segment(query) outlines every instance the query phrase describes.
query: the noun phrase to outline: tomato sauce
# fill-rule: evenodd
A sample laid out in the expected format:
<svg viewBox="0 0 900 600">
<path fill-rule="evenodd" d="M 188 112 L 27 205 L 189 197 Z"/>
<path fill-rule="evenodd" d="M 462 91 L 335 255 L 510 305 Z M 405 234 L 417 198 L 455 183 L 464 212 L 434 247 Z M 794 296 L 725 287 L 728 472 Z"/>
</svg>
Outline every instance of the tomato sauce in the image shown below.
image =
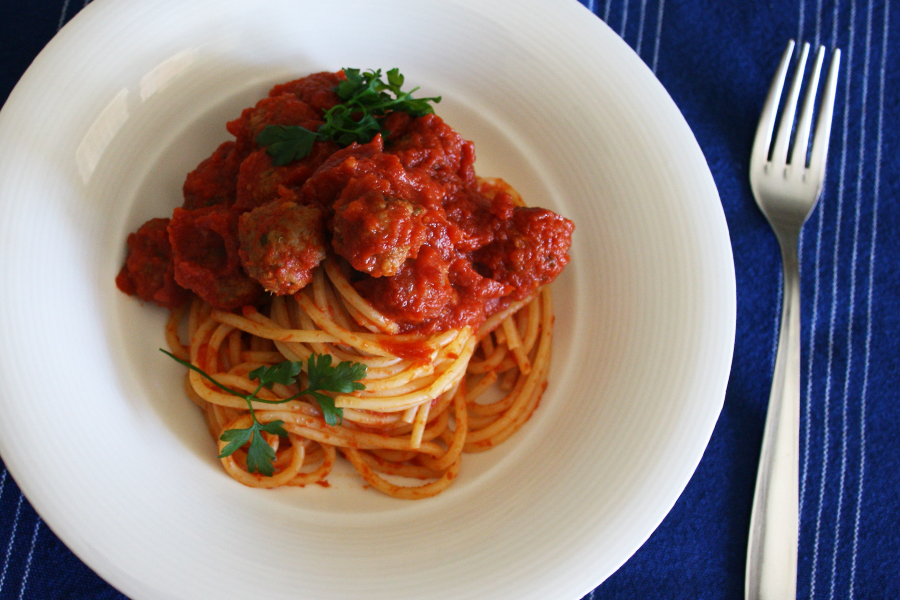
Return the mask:
<svg viewBox="0 0 900 600">
<path fill-rule="evenodd" d="M 395 356 L 416 361 L 427 362 L 430 358 L 435 349 L 431 346 L 425 343 L 418 341 L 394 341 L 389 339 L 380 342 L 380 346 Z"/>
<path fill-rule="evenodd" d="M 235 139 L 223 143 L 185 179 L 183 203 L 169 220 L 155 220 L 128 237 L 129 255 L 116 283 L 122 291 L 170 307 L 184 301 L 190 290 L 217 308 L 228 310 L 265 303 L 270 294 L 293 294 L 311 280 L 311 272 L 327 255 L 336 257 L 351 266 L 351 281 L 359 293 L 406 331 L 433 332 L 468 325 L 474 327 L 512 302 L 533 296 L 540 287 L 551 282 L 567 264 L 574 225 L 569 220 L 546 209 L 519 207 L 501 183 L 486 184 L 475 177 L 475 147 L 435 114 L 416 117 L 395 111 L 383 119 L 382 132 L 367 143 L 341 147 L 331 141 L 316 141 L 309 155 L 279 167 L 255 138 L 267 125 L 297 125 L 315 131 L 324 119 L 325 111 L 341 101 L 333 89 L 344 77 L 339 73 L 320 73 L 273 87 L 268 96 L 226 125 Z"/>
<path fill-rule="evenodd" d="M 168 233 L 169 219 L 155 218 L 146 222 L 135 232 L 129 235 L 127 239 L 128 256 L 116 279 L 116 283 L 120 290 L 130 295 L 135 295 L 167 308 L 176 308 L 190 298 L 190 293 L 175 282 L 174 265 Z"/>
</svg>

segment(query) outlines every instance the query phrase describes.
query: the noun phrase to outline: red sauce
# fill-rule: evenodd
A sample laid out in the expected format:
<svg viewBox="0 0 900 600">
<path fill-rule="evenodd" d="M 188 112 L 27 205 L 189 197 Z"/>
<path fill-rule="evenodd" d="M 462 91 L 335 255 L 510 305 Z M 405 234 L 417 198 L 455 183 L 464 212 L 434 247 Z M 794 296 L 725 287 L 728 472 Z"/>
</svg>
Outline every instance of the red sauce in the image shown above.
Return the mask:
<svg viewBox="0 0 900 600">
<path fill-rule="evenodd" d="M 116 279 L 117 286 L 124 292 L 130 295 L 137 295 L 142 298 L 167 308 L 174 308 L 186 301 L 190 293 L 175 282 L 174 265 L 168 231 L 169 219 L 156 218 L 147 222 L 135 232 L 129 235 L 127 240 L 128 256 Z"/>
<path fill-rule="evenodd" d="M 240 262 L 237 230 L 239 214 L 222 204 L 190 210 L 176 207 L 168 227 L 169 239 L 172 247 L 175 281 L 184 288 L 189 289 L 218 308 L 228 310 L 255 303 L 262 295 L 262 286 L 246 274 Z"/>
<path fill-rule="evenodd" d="M 420 342 L 386 340 L 380 344 L 395 356 L 412 360 L 423 361 L 428 360 L 435 349 L 427 344 Z"/>
<path fill-rule="evenodd" d="M 517 207 L 501 183 L 486 187 L 475 178 L 475 148 L 435 114 L 415 118 L 403 113 L 392 113 L 383 121 L 384 136 L 378 134 L 371 142 L 340 148 L 333 142 L 316 142 L 309 156 L 282 166 L 273 166 L 270 155 L 256 145 L 255 137 L 266 125 L 299 125 L 314 131 L 323 120 L 325 111 L 340 101 L 334 90 L 344 73 L 318 73 L 273 87 L 268 96 L 226 125 L 236 139 L 224 143 L 186 177 L 183 203 L 166 226 L 170 253 L 141 251 L 143 247 L 165 246 L 159 223 L 143 227 L 129 238 L 129 255 L 117 282 L 122 291 L 168 307 L 184 300 L 177 287 L 187 288 L 218 308 L 229 310 L 265 301 L 266 293 L 289 294 L 307 284 L 311 271 L 329 253 L 353 267 L 351 280 L 359 293 L 408 331 L 432 332 L 469 325 L 477 328 L 485 318 L 553 281 L 567 263 L 573 223 L 546 209 Z M 398 352 L 415 358 L 431 351 L 399 344 Z"/>
<path fill-rule="evenodd" d="M 189 173 L 183 186 L 184 208 L 189 210 L 219 204 L 233 205 L 236 195 L 236 186 L 238 171 L 241 165 L 240 154 L 237 150 L 235 141 L 226 141 L 220 145 L 212 155 L 201 163 L 193 172 Z"/>
</svg>

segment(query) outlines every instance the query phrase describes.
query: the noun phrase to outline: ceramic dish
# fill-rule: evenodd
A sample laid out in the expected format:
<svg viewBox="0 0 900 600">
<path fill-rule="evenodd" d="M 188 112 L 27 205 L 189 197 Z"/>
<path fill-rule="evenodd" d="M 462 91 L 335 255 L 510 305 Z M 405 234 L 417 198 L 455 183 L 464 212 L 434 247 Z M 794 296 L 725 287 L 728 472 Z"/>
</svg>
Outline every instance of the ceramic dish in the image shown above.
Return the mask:
<svg viewBox="0 0 900 600">
<path fill-rule="evenodd" d="M 573 0 L 440 1 L 161 0 L 151 3 L 95 0 L 54 38 L 22 78 L 0 116 L 0 454 L 26 496 L 53 531 L 94 570 L 132 599 L 247 597 L 407 599 L 470 598 L 580 598 L 617 569 L 651 534 L 680 495 L 699 461 L 721 409 L 730 366 L 735 320 L 735 287 L 729 239 L 717 192 L 699 147 L 674 103 L 639 58 L 603 23 Z M 558 211 L 576 222 L 571 264 L 554 286 L 557 316 L 550 384 L 534 417 L 506 445 L 466 459 L 458 482 L 435 499 L 413 502 L 388 499 L 341 472 L 330 477 L 331 486 L 265 492 L 244 487 L 224 475 L 198 412 L 180 391 L 180 368 L 160 353 L 164 312 L 119 294 L 112 281 L 124 257 L 124 236 L 147 218 L 171 213 L 186 173 L 229 136 L 223 126 L 278 82 L 344 66 L 400 69 L 423 94 L 444 96 L 437 112 L 476 145 L 478 174 L 507 178 L 530 203 Z"/>
</svg>

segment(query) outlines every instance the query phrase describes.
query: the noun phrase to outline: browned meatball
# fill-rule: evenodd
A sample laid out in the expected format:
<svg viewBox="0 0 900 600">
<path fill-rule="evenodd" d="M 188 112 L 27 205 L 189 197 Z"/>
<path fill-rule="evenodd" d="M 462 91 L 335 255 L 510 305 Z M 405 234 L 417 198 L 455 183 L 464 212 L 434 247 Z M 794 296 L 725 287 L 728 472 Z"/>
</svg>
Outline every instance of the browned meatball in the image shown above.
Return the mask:
<svg viewBox="0 0 900 600">
<path fill-rule="evenodd" d="M 252 209 L 277 199 L 279 187 L 298 188 L 311 176 L 322 163 L 338 149 L 337 143 L 329 142 L 315 142 L 310 154 L 303 158 L 283 166 L 275 166 L 272 162 L 272 158 L 265 149 L 258 150 L 250 154 L 241 164 L 237 176 L 235 209 L 242 212 Z"/>
<path fill-rule="evenodd" d="M 270 98 L 285 94 L 290 94 L 295 96 L 300 100 L 308 104 L 316 111 L 322 113 L 342 101 L 334 89 L 340 82 L 346 79 L 345 74 L 341 71 L 336 73 L 326 72 L 315 73 L 306 77 L 274 86 L 269 93 Z"/>
<path fill-rule="evenodd" d="M 549 284 L 562 270 L 569 261 L 569 250 L 574 224 L 569 220 L 546 209 L 517 207 L 513 212 L 512 218 L 503 222 L 493 241 L 473 253 L 473 259 L 477 270 L 497 281 L 515 288 L 512 298 L 519 299 L 526 298 L 542 285 Z"/>
<path fill-rule="evenodd" d="M 212 155 L 203 161 L 191 172 L 187 176 L 183 186 L 184 208 L 190 210 L 220 204 L 233 205 L 236 195 L 236 181 L 240 165 L 243 158 L 236 150 L 236 144 L 232 140 L 223 143 L 214 151 Z"/>
<path fill-rule="evenodd" d="M 181 286 L 191 290 L 208 303 L 217 308 L 229 310 L 256 303 L 262 292 L 261 286 L 245 274 L 241 267 L 238 251 L 237 230 L 238 214 L 222 204 L 190 210 L 176 208 L 167 228 L 172 251 L 175 281 Z"/>
<path fill-rule="evenodd" d="M 244 156 L 251 151 L 258 149 L 256 138 L 267 125 L 300 126 L 315 132 L 322 123 L 319 113 L 307 104 L 290 94 L 261 99 L 255 106 L 244 110 L 240 117 L 227 123 L 226 127 L 236 138 L 236 144 Z"/>
<path fill-rule="evenodd" d="M 426 228 L 422 220 L 423 207 L 404 199 L 371 191 L 349 202 L 339 204 L 335 209 L 332 243 L 336 252 L 347 259 L 354 268 L 376 277 L 396 275 L 407 258 L 416 254 L 426 238 Z"/>
<path fill-rule="evenodd" d="M 291 200 L 266 204 L 242 215 L 239 221 L 240 256 L 246 272 L 268 291 L 278 295 L 294 294 L 312 281 L 312 270 L 326 257 L 324 229 L 324 212 L 316 206 L 299 205 Z"/>
<path fill-rule="evenodd" d="M 127 239 L 128 252 L 125 263 L 116 279 L 116 283 L 120 290 L 130 295 L 136 295 L 142 299 L 166 308 L 175 308 L 189 299 L 189 292 L 177 284 L 174 277 L 174 264 L 167 230 L 169 219 L 156 218 L 148 221 L 135 232 L 130 234 Z"/>
<path fill-rule="evenodd" d="M 443 312 L 451 310 L 458 302 L 457 293 L 449 280 L 448 273 L 449 267 L 438 251 L 428 245 L 423 245 L 416 259 L 407 260 L 396 275 L 391 277 L 365 278 L 355 284 L 357 289 L 377 307 L 381 312 L 405 325 L 419 325 L 430 319 L 438 319 Z"/>
<path fill-rule="evenodd" d="M 390 153 L 396 155 L 407 169 L 420 168 L 430 171 L 434 177 L 442 181 L 459 180 L 469 186 L 475 185 L 475 173 L 474 168 L 475 152 L 473 143 L 464 139 L 438 116 L 433 113 L 412 120 L 397 138 L 397 132 L 393 132 L 385 150 Z"/>
</svg>

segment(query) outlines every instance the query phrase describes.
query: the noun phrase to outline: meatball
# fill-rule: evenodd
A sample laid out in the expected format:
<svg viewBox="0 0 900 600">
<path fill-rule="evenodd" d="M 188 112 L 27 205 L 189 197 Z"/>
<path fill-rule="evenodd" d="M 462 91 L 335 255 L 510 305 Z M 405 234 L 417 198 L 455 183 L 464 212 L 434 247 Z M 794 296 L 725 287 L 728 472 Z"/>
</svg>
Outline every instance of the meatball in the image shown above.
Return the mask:
<svg viewBox="0 0 900 600">
<path fill-rule="evenodd" d="M 155 218 L 146 222 L 135 232 L 130 234 L 127 239 L 128 253 L 125 262 L 116 279 L 117 287 L 126 294 L 135 295 L 143 300 L 153 302 L 164 308 L 174 308 L 185 302 L 189 297 L 189 292 L 177 284 L 174 277 L 174 265 L 167 230 L 169 219 Z"/>
<path fill-rule="evenodd" d="M 334 142 L 315 142 L 310 154 L 303 158 L 283 166 L 272 165 L 272 157 L 263 149 L 251 153 L 240 166 L 237 180 L 235 210 L 247 211 L 277 199 L 279 186 L 299 189 L 324 161 L 336 151 L 338 147 Z"/>
<path fill-rule="evenodd" d="M 236 138 L 237 146 L 245 155 L 251 151 L 257 149 L 256 138 L 267 125 L 300 126 L 315 132 L 322 122 L 319 114 L 306 103 L 291 95 L 262 98 L 254 107 L 244 109 L 240 117 L 227 123 L 226 127 Z"/>
<path fill-rule="evenodd" d="M 475 152 L 473 143 L 464 139 L 438 116 L 432 113 L 412 120 L 396 141 L 393 134 L 384 150 L 397 156 L 406 169 L 422 168 L 443 182 L 460 181 L 467 187 L 473 187 L 476 181 L 474 168 Z"/>
<path fill-rule="evenodd" d="M 422 219 L 424 208 L 404 199 L 371 191 L 348 202 L 343 201 L 335 209 L 332 243 L 336 252 L 348 260 L 355 269 L 376 277 L 396 275 L 408 257 L 415 257 L 426 238 L 427 229 Z"/>
<path fill-rule="evenodd" d="M 423 244 L 417 257 L 406 261 L 394 277 L 366 278 L 356 283 L 356 288 L 382 312 L 406 326 L 421 324 L 429 320 L 439 318 L 444 310 L 458 303 L 457 294 L 449 279 L 449 266 L 435 249 Z"/>
<path fill-rule="evenodd" d="M 546 209 L 517 207 L 513 212 L 512 218 L 503 221 L 493 241 L 472 254 L 476 270 L 488 277 L 516 289 L 511 296 L 515 299 L 524 299 L 531 295 L 536 289 L 553 281 L 569 261 L 568 252 L 574 225 L 571 221 Z"/>
<path fill-rule="evenodd" d="M 238 250 L 237 226 L 238 214 L 224 206 L 218 205 L 190 211 L 176 207 L 168 228 L 175 270 L 175 280 L 182 286 L 191 290 L 214 307 L 229 310 L 256 302 L 262 292 L 262 287 L 242 270 Z"/>
<path fill-rule="evenodd" d="M 235 142 L 228 141 L 221 144 L 210 157 L 201 162 L 187 177 L 183 186 L 184 208 L 190 210 L 218 204 L 233 205 L 236 195 L 236 182 L 239 168 L 242 159 L 237 151 Z"/>
<path fill-rule="evenodd" d="M 504 221 L 512 216 L 514 207 L 509 194 L 498 194 L 495 198 L 491 199 L 473 190 L 461 189 L 452 194 L 448 194 L 443 205 L 447 220 L 457 228 L 455 243 L 457 249 L 463 252 L 471 252 L 491 242 Z"/>
<path fill-rule="evenodd" d="M 315 203 L 329 210 L 352 178 L 358 176 L 363 167 L 372 157 L 381 153 L 383 149 L 382 137 L 377 134 L 371 141 L 365 144 L 354 143 L 344 148 L 338 150 L 320 164 L 316 171 L 309 177 L 300 190 L 300 194 L 307 203 Z"/>
<path fill-rule="evenodd" d="M 287 94 L 295 96 L 300 100 L 308 104 L 315 110 L 322 113 L 342 101 L 334 90 L 337 85 L 346 78 L 342 72 L 322 72 L 312 74 L 306 77 L 274 86 L 269 93 L 270 98 Z"/>
<path fill-rule="evenodd" d="M 317 206 L 298 204 L 292 201 L 269 203 L 240 216 L 238 229 L 240 244 L 239 253 L 246 272 L 268 291 L 278 295 L 293 294 L 311 282 L 313 271 L 326 256 L 324 226 L 324 212 Z M 289 195 L 289 190 L 281 189 Z"/>
</svg>

